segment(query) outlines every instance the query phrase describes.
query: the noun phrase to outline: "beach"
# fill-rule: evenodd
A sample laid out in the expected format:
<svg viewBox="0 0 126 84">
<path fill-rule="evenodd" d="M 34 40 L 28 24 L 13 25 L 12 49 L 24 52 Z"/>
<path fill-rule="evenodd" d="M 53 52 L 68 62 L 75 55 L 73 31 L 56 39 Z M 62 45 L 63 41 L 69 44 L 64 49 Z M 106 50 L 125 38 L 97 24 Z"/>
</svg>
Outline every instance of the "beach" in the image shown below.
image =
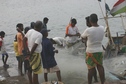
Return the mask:
<svg viewBox="0 0 126 84">
<path fill-rule="evenodd" d="M 22 76 L 19 75 L 17 68 L 17 64 L 15 64 L 11 61 L 16 61 L 16 57 L 15 59 L 13 58 L 9 58 L 8 61 L 9 64 L 9 68 L 4 68 L 3 66 L 2 59 L 0 62 L 0 84 L 28 84 L 28 80 L 26 75 Z M 10 55 L 11 55 L 11 54 L 10 53 Z"/>
<path fill-rule="evenodd" d="M 26 76 L 27 75 L 23 76 L 17 76 L 19 75 L 15 76 L 9 76 L 8 72 L 6 71 L 5 70 L 1 65 L 0 70 L 0 84 L 29 84 Z M 126 84 L 126 80 L 114 80 L 112 81 L 106 81 L 105 84 Z M 87 84 L 87 82 L 83 82 L 85 83 L 79 83 L 82 84 Z M 95 84 L 100 84 L 100 82 L 96 83 L 92 83 Z M 66 84 L 68 83 L 63 83 Z M 41 82 L 40 84 L 42 84 Z M 76 84 L 75 82 L 74 84 Z M 13 70 L 12 71 L 13 73 Z"/>
<path fill-rule="evenodd" d="M 28 82 L 27 75 L 21 76 L 20 77 L 18 72 L 17 65 L 17 61 L 15 57 L 12 55 L 15 55 L 11 53 L 11 54 L 8 55 L 10 56 L 7 63 L 9 64 L 9 68 L 5 69 L 4 67 L 3 69 L 3 64 L 1 58 L 0 61 L 0 84 L 28 84 Z M 106 80 L 105 84 L 126 84 L 126 80 L 120 80 L 113 75 L 109 73 L 110 71 L 114 73 L 116 72 L 119 75 L 119 74 L 121 75 L 120 76 L 124 74 L 121 74 L 120 73 L 122 73 L 123 70 L 125 70 L 126 59 L 125 56 L 120 56 L 122 57 L 117 57 L 106 60 L 104 60 L 105 74 L 106 72 L 105 76 L 106 74 Z M 61 69 L 61 65 L 60 67 L 62 75 L 62 79 L 64 83 L 65 84 L 87 84 L 87 77 L 83 75 L 83 72 L 85 71 L 82 71 L 82 74 L 79 74 L 78 73 L 75 68 L 73 71 L 68 71 L 72 69 L 70 69 L 67 67 L 67 74 L 64 72 L 66 72 L 64 68 L 63 70 L 63 67 Z M 49 77 L 50 80 L 56 80 L 55 74 L 50 74 Z M 42 76 L 43 76 L 43 73 L 39 75 L 39 79 L 40 83 L 44 82 L 44 80 Z M 85 73 L 86 76 L 87 72 L 87 70 Z M 99 75 L 98 77 L 98 78 L 100 82 Z M 96 84 L 101 84 L 99 83 L 93 83 Z M 65 68 L 66 66 L 67 65 L 64 65 Z M 60 58 L 57 58 L 58 56 L 56 58 L 58 59 Z M 81 72 L 81 69 L 80 71 L 79 73 Z M 61 61 L 59 64 L 60 65 Z M 113 68 L 110 67 L 112 66 Z"/>
<path fill-rule="evenodd" d="M 1 82 L 0 80 L 0 84 L 7 84 L 11 83 L 10 81 L 14 79 L 15 84 L 25 84 L 24 82 L 28 83 L 26 75 L 22 76 L 19 76 L 17 68 L 17 61 L 15 56 L 13 47 L 13 43 L 16 33 L 17 33 L 16 28 L 17 23 L 21 23 L 25 26 L 23 27 L 30 26 L 31 21 L 32 22 L 37 22 L 35 21 L 40 20 L 42 21 L 44 17 L 48 17 L 49 21 L 46 28 L 51 30 L 49 33 L 49 38 L 58 37 L 64 37 L 65 35 L 65 31 L 66 27 L 69 23 L 71 18 L 76 18 L 77 22 L 77 26 L 81 34 L 82 34 L 85 29 L 87 28 L 86 24 L 85 17 L 89 16 L 92 13 L 96 13 L 98 16 L 98 18 L 103 18 L 103 16 L 99 6 L 97 0 L 29 0 L 0 0 L 0 12 L 1 10 L 0 17 L 0 31 L 5 31 L 6 34 L 4 39 L 6 48 L 9 55 L 8 59 L 7 64 L 9 64 L 9 68 L 5 71 L 4 70 L 2 62 L 2 58 L 1 56 L 0 58 L 0 78 L 4 78 L 3 74 L 4 76 L 5 74 L 6 81 L 2 80 Z M 87 67 L 85 61 L 85 53 L 86 52 L 82 51 L 78 53 L 77 51 L 79 50 L 75 49 L 71 49 L 55 47 L 59 50 L 59 53 L 55 55 L 56 60 L 59 67 L 61 71 L 62 81 L 63 79 L 64 84 L 87 84 L 87 74 L 88 72 Z M 122 57 L 112 57 L 114 58 L 104 60 L 105 73 L 106 77 L 106 82 L 115 81 L 107 84 L 124 84 L 118 82 L 123 82 L 123 80 L 121 81 L 110 73 L 111 72 L 117 73 L 119 76 L 125 69 L 126 71 L 126 62 L 125 56 L 120 56 Z M 121 24 L 122 24 L 121 21 L 120 17 L 115 19 L 109 19 L 109 23 L 110 29 L 112 36 L 116 36 L 116 32 L 120 34 L 124 34 L 124 30 Z M 106 0 L 110 8 L 111 9 L 114 4 L 117 0 Z M 49 80 L 57 80 L 56 74 L 54 72 L 53 74 L 49 74 Z M 43 73 L 39 75 L 39 81 L 41 84 L 44 80 Z M 104 19 L 99 19 L 99 24 L 105 26 L 106 26 Z M 106 46 L 108 39 L 109 38 L 105 37 L 104 36 L 103 45 Z M 103 8 L 103 13 L 104 11 L 104 0 L 99 3 L 101 4 Z"/>
</svg>

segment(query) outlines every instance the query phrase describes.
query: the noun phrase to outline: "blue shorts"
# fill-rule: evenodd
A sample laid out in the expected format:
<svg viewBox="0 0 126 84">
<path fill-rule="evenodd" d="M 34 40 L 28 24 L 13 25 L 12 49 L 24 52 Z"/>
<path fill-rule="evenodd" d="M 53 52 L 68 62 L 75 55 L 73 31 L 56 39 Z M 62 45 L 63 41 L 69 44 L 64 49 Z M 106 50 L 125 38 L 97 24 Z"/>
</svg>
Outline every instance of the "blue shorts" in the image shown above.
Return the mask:
<svg viewBox="0 0 126 84">
<path fill-rule="evenodd" d="M 7 55 L 7 52 L 5 51 L 1 51 L 2 55 Z"/>
<path fill-rule="evenodd" d="M 3 55 L 2 56 L 6 55 L 7 57 L 8 55 L 8 53 L 6 52 L 1 54 Z"/>
</svg>

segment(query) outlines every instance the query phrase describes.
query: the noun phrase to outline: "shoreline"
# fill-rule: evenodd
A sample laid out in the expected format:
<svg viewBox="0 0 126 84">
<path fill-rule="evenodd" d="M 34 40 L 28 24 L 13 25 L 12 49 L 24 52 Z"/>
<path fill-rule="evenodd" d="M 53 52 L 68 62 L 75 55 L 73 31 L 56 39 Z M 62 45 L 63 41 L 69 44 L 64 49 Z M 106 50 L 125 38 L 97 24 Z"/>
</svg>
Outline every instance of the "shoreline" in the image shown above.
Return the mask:
<svg viewBox="0 0 126 84">
<path fill-rule="evenodd" d="M 10 76 L 9 74 L 10 72 L 8 71 L 9 67 L 7 70 L 5 69 L 1 66 L 0 67 L 0 84 L 28 84 L 27 76 L 26 75 L 22 76 L 16 75 L 14 76 Z M 114 80 L 112 81 L 107 81 L 103 84 L 126 84 L 126 80 Z M 15 70 L 13 71 L 13 69 L 11 69 L 11 74 L 13 72 L 15 73 Z M 97 83 L 92 83 L 95 84 L 102 84 L 99 82 Z M 42 84 L 41 82 L 40 84 Z M 84 82 L 83 84 L 85 84 Z M 17 72 L 16 71 L 16 73 L 17 73 Z M 65 83 L 64 82 L 64 84 L 65 84 Z M 87 83 L 86 82 L 86 84 L 87 84 Z"/>
<path fill-rule="evenodd" d="M 28 84 L 28 81 L 26 73 L 24 76 L 19 76 L 17 66 L 17 61 L 14 55 L 13 57 L 13 54 L 9 53 L 9 57 L 7 63 L 8 65 L 9 63 L 9 68 L 5 69 L 3 66 L 2 60 L 0 58 L 0 84 Z M 105 84 L 126 84 L 126 80 L 112 80 L 106 79 L 106 80 Z M 63 83 L 66 84 L 70 84 L 70 82 L 68 83 L 64 83 L 69 80 L 65 80 L 67 79 L 65 78 L 67 77 L 62 77 Z M 80 81 L 80 84 L 87 84 L 87 80 L 83 81 Z M 96 83 L 92 83 L 95 84 L 100 84 L 100 82 Z M 73 83 L 71 84 L 75 84 L 77 83 Z M 79 79 L 76 80 L 79 81 Z M 69 79 L 69 77 L 67 78 Z M 42 84 L 41 82 L 40 84 Z"/>
<path fill-rule="evenodd" d="M 8 68 L 4 68 L 3 65 L 2 59 L 0 57 L 0 84 L 28 84 L 28 81 L 27 76 L 25 73 L 24 76 L 20 76 L 18 72 L 17 66 L 17 62 L 16 58 L 13 53 L 9 53 L 9 57 L 7 61 L 7 64 L 9 64 L 9 67 Z"/>
<path fill-rule="evenodd" d="M 26 75 L 22 76 L 17 75 L 11 76 L 9 74 L 9 70 L 8 72 L 9 67 L 7 70 L 1 66 L 0 67 L 0 84 L 28 84 L 28 81 Z M 11 74 L 12 72 L 15 73 L 15 70 L 11 70 Z M 16 73 L 17 73 L 17 72 L 16 71 Z"/>
</svg>

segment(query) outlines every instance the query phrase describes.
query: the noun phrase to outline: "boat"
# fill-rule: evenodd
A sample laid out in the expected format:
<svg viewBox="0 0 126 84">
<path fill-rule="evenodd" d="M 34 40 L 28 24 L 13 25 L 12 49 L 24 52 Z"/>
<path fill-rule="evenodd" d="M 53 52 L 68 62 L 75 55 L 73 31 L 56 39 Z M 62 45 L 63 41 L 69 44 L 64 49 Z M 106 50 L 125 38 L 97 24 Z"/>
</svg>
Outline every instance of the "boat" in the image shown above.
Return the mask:
<svg viewBox="0 0 126 84">
<path fill-rule="evenodd" d="M 112 9 L 110 10 L 108 6 L 105 1 L 106 0 L 104 0 L 105 4 L 106 13 L 105 17 L 103 14 L 107 28 L 106 26 L 106 36 L 108 37 L 108 41 L 105 48 L 104 56 L 104 60 L 107 60 L 107 62 L 110 62 L 109 65 L 110 67 L 111 66 L 111 68 L 109 67 L 110 70 L 110 74 L 111 74 L 121 80 L 126 80 L 126 75 L 122 75 L 119 73 L 124 72 L 125 72 L 126 69 L 125 68 L 123 64 L 123 70 L 122 68 L 118 71 L 116 70 L 114 71 L 115 68 L 114 66 L 113 69 L 110 69 L 112 68 L 111 63 L 113 63 L 110 61 L 113 61 L 113 58 L 117 58 L 117 57 L 119 58 L 120 56 L 121 60 L 125 58 L 126 54 L 126 46 L 123 42 L 124 38 L 125 40 L 126 35 L 125 31 L 126 32 L 125 24 L 123 18 L 125 18 L 126 14 L 126 0 L 119 0 L 116 2 L 115 3 Z M 108 19 L 112 19 L 110 18 L 120 18 L 122 19 L 122 23 L 124 28 L 124 34 L 119 34 L 119 33 L 117 30 L 116 35 L 117 36 L 112 36 L 109 27 Z M 108 10 L 109 12 L 113 17 L 108 17 Z M 100 2 L 99 2 L 99 6 L 101 7 Z M 115 66 L 119 64 L 118 62 L 116 65 L 115 63 Z M 120 67 L 118 66 L 117 66 L 116 69 Z M 116 16 L 116 15 L 120 15 L 121 16 Z M 100 1 L 101 0 L 97 0 L 99 1 Z M 112 71 L 113 71 L 112 73 L 111 70 Z"/>
<path fill-rule="evenodd" d="M 118 0 L 114 5 L 112 9 L 110 9 L 112 10 L 108 9 L 108 6 L 105 2 L 106 10 L 106 15 L 105 19 L 107 27 L 106 29 L 108 40 L 107 47 L 106 45 L 105 56 L 104 54 L 105 58 L 108 58 L 124 54 L 126 53 L 126 50 L 121 49 L 126 45 L 123 43 L 123 39 L 124 40 L 126 35 L 126 31 L 125 24 L 123 18 L 125 18 L 126 15 L 125 12 L 126 14 L 126 0 Z M 122 23 L 124 28 L 124 34 L 119 34 L 117 30 L 116 35 L 117 36 L 111 36 L 111 33 L 109 28 L 108 19 L 110 18 L 121 18 L 122 19 Z M 109 10 L 111 15 L 113 15 L 113 17 L 108 17 L 107 11 Z M 122 8 L 120 8 L 120 5 L 119 7 L 120 3 L 123 8 L 123 11 Z M 120 13 L 120 16 L 116 16 L 114 15 L 119 15 Z M 123 15 L 121 14 L 124 13 L 125 15 Z M 116 12 L 120 11 L 119 12 L 119 13 Z"/>
<path fill-rule="evenodd" d="M 114 43 L 114 49 L 113 47 L 110 43 L 109 41 L 107 44 L 106 49 L 104 55 L 105 59 L 106 59 L 118 56 L 123 55 L 126 53 L 121 50 L 122 46 L 124 46 L 122 43 L 123 37 L 125 36 L 121 35 L 120 36 L 112 37 L 112 39 Z"/>
</svg>

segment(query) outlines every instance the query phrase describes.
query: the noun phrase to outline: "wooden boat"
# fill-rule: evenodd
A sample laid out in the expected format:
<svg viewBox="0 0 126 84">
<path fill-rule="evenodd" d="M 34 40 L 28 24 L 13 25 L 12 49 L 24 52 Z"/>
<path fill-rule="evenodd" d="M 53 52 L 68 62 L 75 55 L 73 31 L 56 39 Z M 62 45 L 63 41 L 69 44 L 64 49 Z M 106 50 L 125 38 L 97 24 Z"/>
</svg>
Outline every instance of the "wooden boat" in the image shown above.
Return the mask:
<svg viewBox="0 0 126 84">
<path fill-rule="evenodd" d="M 108 41 L 107 45 L 105 49 L 104 58 L 104 60 L 109 60 L 109 59 L 118 57 L 125 56 L 126 52 L 126 48 L 125 50 L 123 50 L 124 46 L 126 47 L 123 42 L 124 38 L 125 36 L 126 38 L 126 34 L 120 35 L 122 34 L 119 35 L 117 30 L 116 36 L 111 36 L 111 32 L 109 28 L 108 18 L 109 20 L 109 18 L 113 18 L 115 17 L 108 17 L 107 11 L 108 13 L 108 11 L 111 13 L 109 14 L 112 14 L 115 4 L 117 8 L 118 6 L 117 5 L 121 4 L 119 3 L 123 1 L 126 2 L 125 0 L 117 0 L 119 1 L 115 3 L 111 11 L 110 9 L 109 11 L 105 1 L 105 7 L 106 6 L 105 8 L 106 10 L 106 16 L 103 15 L 104 17 L 107 28 L 107 33 Z M 120 76 L 120 74 L 116 72 L 110 72 L 111 74 L 121 80 L 126 80 L 125 76 Z M 116 17 L 114 18 L 120 17 L 121 17 L 121 19 L 123 19 L 124 17 L 125 16 L 124 14 L 123 18 L 122 17 L 121 13 L 122 15 L 122 13 L 126 13 L 126 4 L 124 4 L 125 10 L 124 12 L 124 10 L 117 14 L 118 15 L 119 14 L 121 15 Z M 125 24 L 123 20 L 122 21 L 123 27 L 126 27 L 125 26 Z M 125 29 L 124 33 L 125 31 L 126 33 L 126 29 L 124 28 Z M 99 2 L 100 8 L 101 6 Z M 111 68 L 110 71 L 112 70 Z M 102 12 L 103 14 L 103 11 Z"/>
<path fill-rule="evenodd" d="M 121 49 L 123 45 L 122 42 L 124 36 L 119 36 L 117 37 L 112 37 L 112 39 L 114 43 L 114 48 L 110 43 L 109 41 L 107 44 L 106 49 L 104 55 L 105 59 L 108 58 L 110 58 L 115 57 L 126 53 L 122 52 L 121 53 Z"/>
<path fill-rule="evenodd" d="M 121 50 L 124 45 L 124 43 L 122 42 L 124 38 L 126 35 L 126 34 L 120 35 L 118 34 L 118 30 L 116 34 L 118 36 L 111 36 L 111 32 L 109 28 L 109 26 L 108 19 L 115 18 L 121 18 L 122 20 L 122 25 L 124 28 L 126 33 L 126 31 L 125 24 L 123 19 L 126 15 L 126 14 L 124 15 L 122 15 L 122 13 L 126 13 L 126 3 L 125 5 L 126 1 L 124 0 L 118 0 L 114 5 L 112 9 L 110 10 L 108 6 L 104 0 L 105 3 L 106 15 L 104 16 L 100 3 L 99 4 L 100 7 L 103 15 L 104 17 L 105 22 L 107 27 L 106 28 L 106 33 L 108 38 L 108 42 L 106 48 L 104 57 L 107 58 L 112 57 L 123 54 L 125 53 L 121 51 Z M 116 15 L 120 14 L 120 16 L 110 17 L 108 17 L 108 12 L 112 15 Z M 102 0 L 97 0 L 100 1 Z M 122 7 L 124 8 L 121 8 Z"/>
</svg>

